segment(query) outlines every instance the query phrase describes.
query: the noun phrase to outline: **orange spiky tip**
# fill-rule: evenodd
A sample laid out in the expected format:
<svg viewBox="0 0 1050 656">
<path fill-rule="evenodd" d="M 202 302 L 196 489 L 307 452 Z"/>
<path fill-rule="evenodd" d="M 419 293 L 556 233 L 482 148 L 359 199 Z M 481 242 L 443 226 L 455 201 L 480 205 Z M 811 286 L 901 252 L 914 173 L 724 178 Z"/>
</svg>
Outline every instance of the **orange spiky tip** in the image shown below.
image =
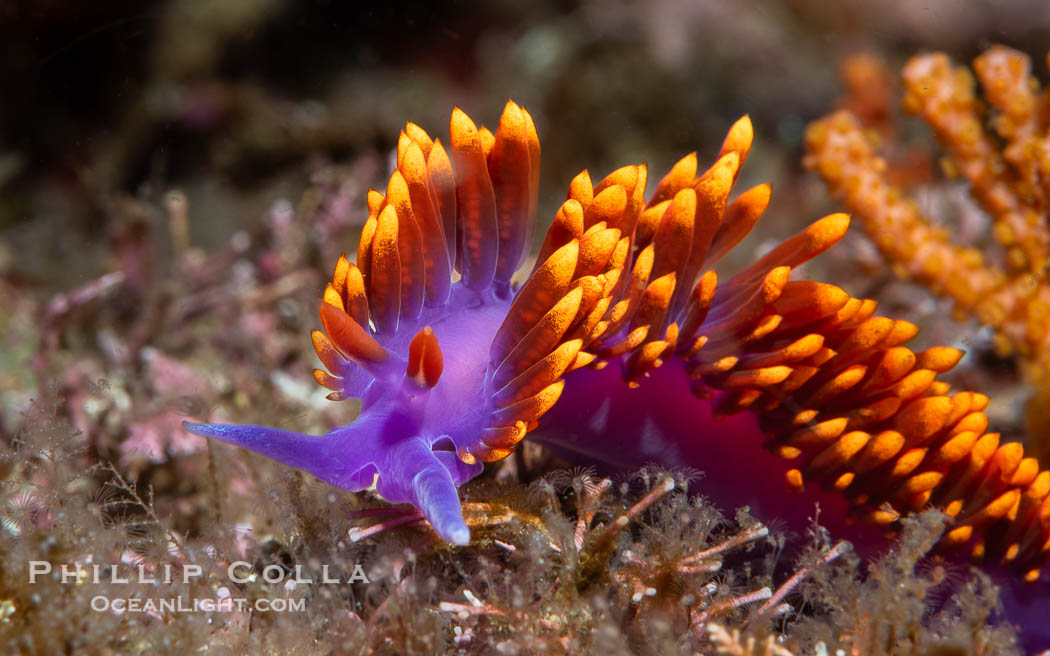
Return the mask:
<svg viewBox="0 0 1050 656">
<path fill-rule="evenodd" d="M 432 388 L 437 384 L 444 367 L 443 358 L 438 342 L 431 327 L 427 325 L 417 333 L 410 343 L 408 365 L 406 375 L 421 387 Z"/>
</svg>

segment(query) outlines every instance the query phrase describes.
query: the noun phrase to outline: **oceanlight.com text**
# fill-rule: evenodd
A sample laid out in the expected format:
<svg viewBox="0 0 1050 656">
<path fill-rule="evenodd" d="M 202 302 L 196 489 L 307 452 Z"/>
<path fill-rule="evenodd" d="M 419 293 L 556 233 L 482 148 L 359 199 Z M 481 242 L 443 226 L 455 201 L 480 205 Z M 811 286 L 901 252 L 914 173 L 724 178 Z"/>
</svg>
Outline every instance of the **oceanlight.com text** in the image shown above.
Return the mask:
<svg viewBox="0 0 1050 656">
<path fill-rule="evenodd" d="M 100 594 L 91 599 L 91 609 L 98 612 L 166 614 L 184 612 L 242 612 L 250 610 L 257 612 L 305 612 L 305 599 L 250 599 L 229 597 L 218 599 L 203 598 L 189 599 L 179 596 L 161 599 L 139 598 L 135 597 L 125 598 L 111 598 Z"/>
</svg>

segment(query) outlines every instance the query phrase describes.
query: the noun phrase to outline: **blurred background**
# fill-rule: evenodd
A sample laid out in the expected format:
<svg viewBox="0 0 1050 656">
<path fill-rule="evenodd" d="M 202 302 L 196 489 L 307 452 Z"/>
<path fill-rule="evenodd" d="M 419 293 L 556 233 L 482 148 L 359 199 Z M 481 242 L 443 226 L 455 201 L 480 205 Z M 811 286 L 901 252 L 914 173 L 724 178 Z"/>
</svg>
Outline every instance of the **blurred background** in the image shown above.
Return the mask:
<svg viewBox="0 0 1050 656">
<path fill-rule="evenodd" d="M 941 155 L 928 128 L 900 111 L 899 70 L 914 54 L 942 50 L 959 66 L 997 42 L 1027 53 L 1045 87 L 1050 7 L 1047 0 L 542 0 L 352 2 L 341 0 L 0 0 L 0 563 L 0 643 L 46 645 L 33 652 L 184 653 L 196 646 L 227 653 L 312 653 L 325 640 L 366 644 L 375 617 L 430 647 L 376 653 L 430 653 L 454 631 L 429 605 L 465 599 L 462 571 L 520 561 L 485 582 L 516 599 L 575 599 L 537 586 L 563 576 L 557 560 L 534 558 L 540 537 L 483 552 L 462 550 L 461 562 L 411 528 L 355 543 L 352 511 L 376 504 L 369 494 L 344 494 L 294 470 L 184 431 L 183 419 L 267 425 L 318 434 L 353 420 L 358 401 L 330 402 L 310 374 L 318 363 L 310 342 L 320 295 L 340 252 L 355 252 L 369 187 L 385 189 L 400 129 L 410 120 L 444 139 L 453 104 L 492 127 L 509 97 L 529 108 L 543 144 L 538 243 L 575 174 L 587 167 L 596 181 L 620 165 L 648 162 L 650 181 L 694 149 L 706 169 L 735 119 L 750 113 L 757 136 L 736 191 L 771 181 L 773 202 L 755 229 L 719 266 L 719 278 L 839 206 L 802 162 L 806 125 L 840 107 L 850 107 L 889 143 L 905 187 L 934 225 L 999 262 L 1003 253 L 965 184 L 942 175 Z M 28 561 L 128 563 L 179 558 L 215 572 L 219 558 L 269 564 L 367 562 L 379 585 L 317 595 L 306 620 L 240 615 L 226 625 L 201 612 L 153 622 L 142 615 L 88 612 L 93 586 L 26 587 Z M 894 276 L 857 222 L 842 243 L 797 272 L 879 301 L 881 313 L 916 323 L 923 331 L 909 346 L 952 345 L 970 352 L 944 379 L 991 395 L 991 425 L 1008 440 L 1043 434 L 1044 466 L 1050 465 L 1050 431 L 1025 431 L 1024 407 L 1034 388 L 1022 379 L 1022 361 L 996 350 L 992 330 L 953 316 L 951 303 Z M 477 499 L 498 499 L 491 479 L 524 483 L 563 466 L 528 441 L 476 483 Z M 737 595 L 746 570 L 750 588 L 770 583 L 778 548 L 753 551 L 719 572 L 719 600 Z M 909 608 L 927 593 L 916 581 L 867 598 L 872 606 Z M 592 618 L 629 616 L 647 631 L 662 625 L 630 610 L 609 610 L 613 592 L 596 595 Z M 866 596 L 829 578 L 834 599 Z M 667 535 L 683 535 L 683 511 L 673 510 Z M 873 622 L 860 605 L 857 621 L 866 635 Z M 648 632 L 637 643 L 666 654 Z M 413 560 L 410 543 L 438 556 Z M 257 581 L 253 594 L 285 596 Z M 645 530 L 656 546 L 680 543 Z M 575 607 L 566 626 L 584 627 Z M 406 587 L 415 572 L 428 588 Z"/>
<path fill-rule="evenodd" d="M 585 167 L 598 177 L 623 164 L 647 161 L 653 179 L 693 149 L 709 165 L 732 121 L 746 113 L 755 121 L 756 141 L 739 189 L 768 180 L 775 186 L 772 207 L 736 257 L 746 259 L 838 206 L 801 163 L 804 126 L 841 103 L 840 63 L 855 52 L 875 55 L 894 82 L 904 60 L 917 53 L 941 49 L 962 64 L 997 42 L 1028 53 L 1045 80 L 1045 49 L 1050 40 L 1050 8 L 1044 0 L 904 0 L 827 2 L 820 0 L 628 0 L 356 3 L 327 0 L 112 0 L 101 2 L 4 0 L 0 10 L 0 430 L 15 431 L 31 398 L 62 398 L 95 457 L 119 461 L 141 475 L 161 475 L 167 459 L 200 451 L 204 443 L 178 429 L 179 418 L 219 412 L 258 423 L 306 421 L 299 429 L 321 429 L 349 413 L 326 402 L 308 373 L 315 364 L 307 338 L 324 278 L 340 252 L 354 250 L 369 187 L 384 188 L 399 131 L 408 119 L 443 137 L 453 104 L 491 126 L 509 97 L 529 107 L 543 143 L 540 227 L 549 222 L 572 176 Z M 818 274 L 858 295 L 878 293 L 886 312 L 911 319 L 925 328 L 918 345 L 965 342 L 980 357 L 982 333 L 976 323 L 956 324 L 926 290 L 894 280 L 864 236 L 855 229 L 844 245 L 813 264 Z M 1020 405 L 1026 395 L 1010 361 L 990 355 L 965 362 L 952 382 L 993 386 L 1001 399 L 992 409 L 1007 435 L 1019 436 Z M 900 92 L 893 87 L 890 105 L 896 113 Z"/>
<path fill-rule="evenodd" d="M 192 243 L 212 250 L 236 231 L 258 224 L 277 200 L 297 201 L 313 177 L 332 163 L 354 167 L 353 221 L 364 217 L 360 190 L 384 185 L 390 152 L 406 119 L 444 135 L 453 103 L 478 120 L 494 124 L 507 97 L 526 105 L 537 121 L 543 146 L 543 217 L 550 217 L 573 174 L 586 167 L 599 174 L 623 164 L 646 160 L 655 174 L 692 149 L 712 158 L 728 125 L 742 114 L 751 113 L 757 132 L 756 152 L 745 175 L 774 182 L 777 192 L 771 214 L 810 220 L 809 206 L 792 207 L 796 188 L 804 124 L 833 108 L 842 91 L 836 77 L 837 64 L 849 53 L 869 50 L 885 58 L 891 71 L 917 51 L 943 50 L 964 63 L 992 43 L 1004 43 L 1042 60 L 1050 35 L 1050 7 L 1042 0 L 914 0 L 825 2 L 817 0 L 627 0 L 355 3 L 326 0 L 116 0 L 88 2 L 6 0 L 0 11 L 0 272 L 14 271 L 51 291 L 65 288 L 99 274 L 125 197 L 163 209 L 165 192 L 180 188 L 190 201 L 189 233 Z"/>
</svg>

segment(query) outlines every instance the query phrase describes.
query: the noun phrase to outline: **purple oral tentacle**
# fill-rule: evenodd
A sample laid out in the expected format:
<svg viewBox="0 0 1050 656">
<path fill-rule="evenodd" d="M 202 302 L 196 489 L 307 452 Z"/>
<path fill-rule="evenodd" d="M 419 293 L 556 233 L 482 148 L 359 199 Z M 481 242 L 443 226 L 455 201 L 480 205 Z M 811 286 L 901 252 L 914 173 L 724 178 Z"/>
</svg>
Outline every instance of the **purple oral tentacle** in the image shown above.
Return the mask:
<svg viewBox="0 0 1050 656">
<path fill-rule="evenodd" d="M 374 417 L 363 416 L 354 423 L 319 436 L 309 435 L 281 429 L 251 425 L 212 424 L 188 422 L 182 423 L 185 429 L 198 435 L 217 439 L 243 448 L 312 474 L 322 480 L 346 490 L 359 491 L 372 485 L 377 469 L 377 454 L 371 434 L 374 430 Z"/>
<path fill-rule="evenodd" d="M 454 544 L 465 545 L 469 542 L 470 532 L 464 521 L 456 482 L 449 470 L 422 439 L 417 438 L 404 441 L 384 455 L 384 467 L 377 483 L 377 492 L 389 501 L 396 503 L 410 503 L 419 509 L 441 537 Z M 482 469 L 478 464 L 474 475 Z"/>
</svg>

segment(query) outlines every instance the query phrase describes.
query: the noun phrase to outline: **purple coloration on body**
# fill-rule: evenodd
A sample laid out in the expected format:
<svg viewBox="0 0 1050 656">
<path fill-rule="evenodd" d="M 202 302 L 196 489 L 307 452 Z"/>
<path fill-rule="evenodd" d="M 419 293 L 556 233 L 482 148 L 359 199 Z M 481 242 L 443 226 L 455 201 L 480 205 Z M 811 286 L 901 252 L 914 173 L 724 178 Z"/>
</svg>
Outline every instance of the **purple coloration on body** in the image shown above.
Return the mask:
<svg viewBox="0 0 1050 656">
<path fill-rule="evenodd" d="M 443 539 L 462 546 L 470 540 L 456 488 L 482 472 L 482 462 L 504 459 L 526 434 L 578 461 L 631 470 L 649 462 L 704 471 L 699 489 L 727 509 L 747 504 L 758 517 L 804 531 L 820 504 L 820 523 L 867 554 L 877 547 L 901 515 L 932 506 L 943 508 L 953 523 L 937 548 L 1004 564 L 1003 571 L 1033 582 L 1050 558 L 1050 476 L 1019 448 L 988 432 L 987 396 L 954 391 L 936 376 L 952 368 L 963 353 L 943 346 L 916 353 L 904 346 L 919 330 L 908 322 L 875 316 L 876 302 L 852 297 L 834 285 L 791 278 L 792 270 L 840 241 L 850 222 L 840 213 L 818 220 L 733 276 L 719 278 L 715 266 L 753 227 L 769 202 L 770 188 L 762 184 L 728 199 L 751 144 L 752 129 L 746 117 L 733 125 L 713 165 L 699 172 L 695 153 L 677 163 L 645 201 L 647 167 L 623 166 L 595 185 L 586 170 L 573 180 L 528 276 L 519 286 L 510 284 L 531 242 L 538 186 L 539 141 L 527 111 L 510 102 L 494 134 L 454 110 L 449 151 L 412 123 L 405 128 L 386 195 L 373 191 L 355 263 L 341 256 L 325 293 L 313 345 L 326 369 L 314 372 L 333 400 L 360 397 L 363 411 L 355 422 L 317 437 L 264 427 L 186 423 L 187 430 L 243 447 L 306 471 L 339 488 L 357 492 L 373 485 L 386 500 L 416 506 Z M 1045 584 L 1007 595 L 1013 618 L 1025 622 L 1046 599 Z"/>
<path fill-rule="evenodd" d="M 484 393 L 488 359 L 487 349 L 477 346 L 491 341 L 509 306 L 509 301 L 491 295 L 485 303 L 478 294 L 456 284 L 449 303 L 438 312 L 427 312 L 414 327 L 405 325 L 383 345 L 390 353 L 407 353 L 411 338 L 423 325 L 430 325 L 445 354 L 445 366 L 438 384 L 431 388 L 420 388 L 403 373 L 408 365 L 402 362 L 388 370 L 403 372 L 370 380 L 351 392 L 362 399 L 362 413 L 353 423 L 317 437 L 266 427 L 186 423 L 188 431 L 234 444 L 308 472 L 339 488 L 357 492 L 376 484 L 378 492 L 391 503 L 409 503 L 419 508 L 441 537 L 459 546 L 469 542 L 469 532 L 462 516 L 457 487 L 481 473 L 482 463 L 465 464 L 457 455 L 458 448 L 474 446 L 493 407 Z"/>
</svg>

